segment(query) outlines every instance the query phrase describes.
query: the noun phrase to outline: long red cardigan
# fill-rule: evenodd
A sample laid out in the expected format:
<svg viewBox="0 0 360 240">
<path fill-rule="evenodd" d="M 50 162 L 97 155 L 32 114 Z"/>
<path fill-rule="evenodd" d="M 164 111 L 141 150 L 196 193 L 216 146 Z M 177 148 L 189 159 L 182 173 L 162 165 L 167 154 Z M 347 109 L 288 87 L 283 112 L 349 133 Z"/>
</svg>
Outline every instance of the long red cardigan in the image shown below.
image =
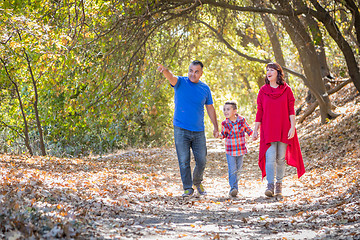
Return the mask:
<svg viewBox="0 0 360 240">
<path fill-rule="evenodd" d="M 281 85 L 276 88 L 272 88 L 269 84 L 262 85 L 257 98 L 257 107 L 256 122 L 261 122 L 260 129 L 260 141 L 259 160 L 258 164 L 262 172 L 262 179 L 266 176 L 265 166 L 266 160 L 265 153 L 271 145 L 271 142 L 279 141 L 288 144 L 285 158 L 288 165 L 292 166 L 297 168 L 297 174 L 299 179 L 305 172 L 304 164 L 296 131 L 294 137 L 289 140 L 287 136 L 291 125 L 289 116 L 295 114 L 294 109 L 294 104 L 295 100 L 291 88 L 286 84 Z"/>
</svg>

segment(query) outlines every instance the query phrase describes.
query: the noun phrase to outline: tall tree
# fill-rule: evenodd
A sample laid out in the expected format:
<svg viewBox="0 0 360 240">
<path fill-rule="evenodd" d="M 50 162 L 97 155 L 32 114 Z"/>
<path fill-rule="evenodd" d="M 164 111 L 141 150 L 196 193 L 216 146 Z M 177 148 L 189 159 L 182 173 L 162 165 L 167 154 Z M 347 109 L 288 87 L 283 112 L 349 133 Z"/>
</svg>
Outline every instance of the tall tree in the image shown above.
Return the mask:
<svg viewBox="0 0 360 240">
<path fill-rule="evenodd" d="M 34 98 L 33 105 L 36 119 L 36 123 L 39 135 L 39 138 L 40 148 L 42 156 L 46 156 L 46 151 L 43 136 L 43 132 L 40 119 L 38 108 L 39 100 L 37 83 L 34 77 L 34 74 L 32 69 L 31 62 L 30 58 L 24 46 L 23 48 L 23 52 L 27 63 L 28 69 L 33 87 L 34 91 Z M 21 35 L 19 31 L 18 34 L 21 42 L 22 40 Z"/>
<path fill-rule="evenodd" d="M 317 11 L 309 9 L 309 13 L 323 23 L 325 27 L 330 35 L 335 41 L 343 53 L 347 64 L 348 72 L 356 88 L 360 93 L 360 69 L 357 62 L 353 51 L 351 47 L 342 34 L 335 21 L 330 15 L 328 11 L 327 11 L 315 0 L 310 0 L 313 5 Z"/>
<path fill-rule="evenodd" d="M 351 11 L 353 19 L 352 20 L 353 24 L 351 24 L 351 26 L 348 31 L 349 32 L 351 33 L 351 30 L 354 26 L 355 28 L 355 33 L 356 37 L 355 41 L 359 49 L 360 49 L 360 9 L 359 11 L 360 6 L 360 2 L 357 3 L 358 4 L 357 6 L 355 1 L 351 0 L 344 0 L 346 1 L 341 1 L 341 3 L 344 3 L 347 8 Z"/>
<path fill-rule="evenodd" d="M 29 130 L 28 123 L 24 109 L 23 103 L 21 97 L 18 85 L 11 77 L 7 67 L 7 64 L 4 59 L 0 56 L 0 60 L 2 63 L 7 75 L 9 80 L 12 84 L 14 86 L 18 101 L 19 101 L 19 106 L 23 120 L 24 128 L 23 126 L 24 138 L 25 145 L 28 150 L 30 155 L 33 155 L 33 151 L 30 145 L 29 136 Z"/>
<path fill-rule="evenodd" d="M 286 67 L 286 64 L 282 50 L 280 41 L 277 35 L 277 32 L 275 28 L 269 15 L 268 14 L 260 13 L 261 19 L 262 19 L 269 37 L 271 43 L 275 58 L 276 62 L 280 64 L 281 66 Z M 260 0 L 253 0 L 254 4 L 257 6 L 263 6 Z"/>
</svg>

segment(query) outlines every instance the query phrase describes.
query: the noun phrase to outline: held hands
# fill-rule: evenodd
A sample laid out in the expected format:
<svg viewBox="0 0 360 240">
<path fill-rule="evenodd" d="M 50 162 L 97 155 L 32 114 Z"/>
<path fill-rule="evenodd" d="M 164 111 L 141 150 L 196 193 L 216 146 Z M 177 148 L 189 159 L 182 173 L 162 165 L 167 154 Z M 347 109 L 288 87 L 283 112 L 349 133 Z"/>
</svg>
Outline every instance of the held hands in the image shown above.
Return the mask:
<svg viewBox="0 0 360 240">
<path fill-rule="evenodd" d="M 219 138 L 220 136 L 220 135 L 219 131 L 215 129 L 213 132 L 213 136 L 216 138 Z"/>
<path fill-rule="evenodd" d="M 258 131 L 253 131 L 252 138 L 253 141 L 257 140 L 259 136 Z"/>
<path fill-rule="evenodd" d="M 290 129 L 288 133 L 288 139 L 290 139 L 294 137 L 295 133 L 295 128 L 290 128 Z M 254 141 L 258 139 L 259 135 L 257 131 L 254 131 L 252 135 L 252 140 Z"/>
</svg>

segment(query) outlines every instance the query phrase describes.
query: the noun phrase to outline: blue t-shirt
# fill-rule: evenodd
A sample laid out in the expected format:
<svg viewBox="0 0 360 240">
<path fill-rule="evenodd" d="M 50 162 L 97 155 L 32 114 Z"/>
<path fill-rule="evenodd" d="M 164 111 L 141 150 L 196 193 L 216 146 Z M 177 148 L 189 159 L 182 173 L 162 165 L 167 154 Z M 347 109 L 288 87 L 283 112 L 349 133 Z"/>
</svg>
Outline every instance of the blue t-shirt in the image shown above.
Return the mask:
<svg viewBox="0 0 360 240">
<path fill-rule="evenodd" d="M 192 131 L 205 131 L 204 120 L 204 105 L 209 105 L 213 104 L 213 101 L 210 89 L 208 85 L 200 81 L 196 83 L 191 82 L 188 77 L 183 77 L 179 76 L 176 85 L 173 87 L 175 91 L 174 101 L 175 103 L 174 119 L 173 122 L 174 126 L 180 127 Z"/>
</svg>

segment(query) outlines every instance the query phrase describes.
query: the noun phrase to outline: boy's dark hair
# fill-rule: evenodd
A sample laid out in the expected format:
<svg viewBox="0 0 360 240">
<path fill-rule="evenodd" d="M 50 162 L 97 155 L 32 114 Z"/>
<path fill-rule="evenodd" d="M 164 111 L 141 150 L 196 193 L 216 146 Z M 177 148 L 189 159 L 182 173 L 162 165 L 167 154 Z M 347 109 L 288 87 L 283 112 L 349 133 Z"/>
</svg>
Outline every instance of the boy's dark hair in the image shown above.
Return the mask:
<svg viewBox="0 0 360 240">
<path fill-rule="evenodd" d="M 237 110 L 235 109 L 237 109 L 237 103 L 235 101 L 229 100 L 231 101 L 227 101 L 226 100 L 225 105 L 229 104 L 227 105 L 232 105 L 233 109 Z"/>
<path fill-rule="evenodd" d="M 203 63 L 202 62 L 198 60 L 194 60 L 191 64 L 196 65 L 200 65 L 203 70 Z"/>
</svg>

